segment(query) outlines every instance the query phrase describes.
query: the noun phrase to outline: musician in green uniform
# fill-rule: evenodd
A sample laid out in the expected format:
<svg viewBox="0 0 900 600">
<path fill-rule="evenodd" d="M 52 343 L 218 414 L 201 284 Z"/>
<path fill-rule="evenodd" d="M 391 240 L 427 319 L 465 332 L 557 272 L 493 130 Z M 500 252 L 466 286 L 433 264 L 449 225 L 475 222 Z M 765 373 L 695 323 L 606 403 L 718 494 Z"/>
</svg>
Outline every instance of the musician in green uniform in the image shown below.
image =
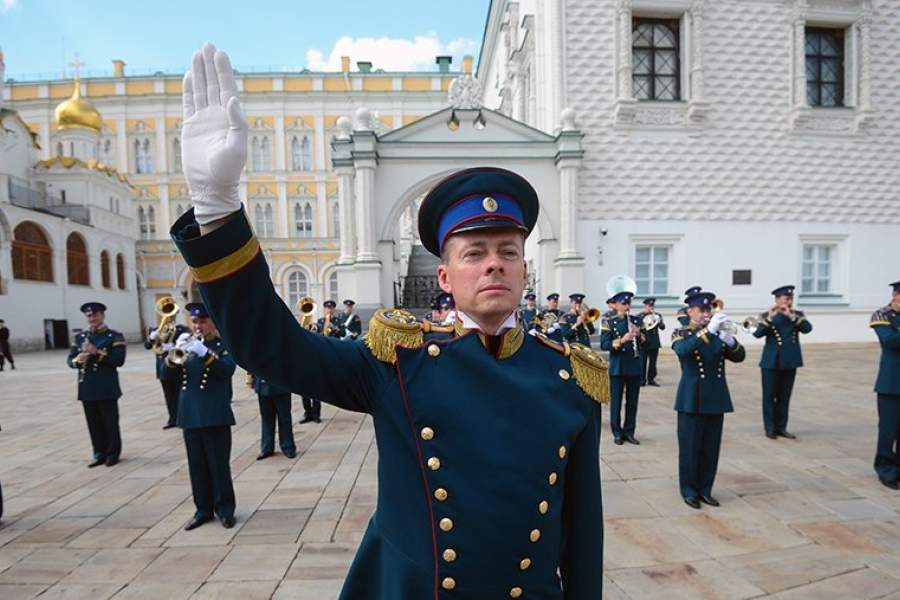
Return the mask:
<svg viewBox="0 0 900 600">
<path fill-rule="evenodd" d="M 641 385 L 659 386 L 656 381 L 658 356 L 661 345 L 659 332 L 665 329 L 665 323 L 661 314 L 655 312 L 656 298 L 648 297 L 643 300 L 644 308 L 641 316 L 642 322 L 641 326 L 645 341 L 641 349 L 642 364 L 641 369 Z M 656 315 L 649 320 L 650 324 L 645 323 L 643 319 L 647 319 L 647 315 Z M 656 325 L 652 324 L 656 318 Z"/>
<path fill-rule="evenodd" d="M 425 248 L 440 258 L 438 282 L 456 300 L 459 319 L 452 327 L 425 325 L 403 310 L 385 309 L 375 312 L 364 340 L 349 342 L 312 334 L 298 325 L 273 288 L 266 261 L 244 213 L 237 190 L 245 155 L 247 130 L 227 56 L 208 45 L 194 57 L 195 68 L 185 77 L 184 162 L 194 206 L 174 224 L 172 234 L 238 363 L 265 378 L 349 410 L 372 414 L 378 448 L 378 504 L 340 594 L 343 600 L 534 598 L 549 600 L 597 600 L 603 588 L 602 519 L 599 461 L 600 403 L 608 397 L 607 369 L 598 355 L 577 345 L 564 348 L 540 336 L 526 335 L 515 317 L 527 278 L 524 239 L 536 224 L 539 202 L 533 187 L 521 176 L 498 168 L 469 169 L 452 174 L 427 193 L 419 210 L 419 236 Z"/>
<path fill-rule="evenodd" d="M 260 413 L 261 428 L 260 451 L 256 460 L 262 460 L 274 455 L 274 449 L 276 421 L 278 428 L 279 445 L 285 457 L 292 459 L 296 457 L 296 446 L 292 427 L 291 394 L 289 389 L 271 383 L 266 380 L 248 373 L 246 383 L 257 394 Z"/>
<path fill-rule="evenodd" d="M 195 334 L 182 334 L 176 344 L 177 351 L 183 353 L 182 383 L 179 399 L 177 424 L 182 428 L 187 455 L 192 492 L 196 513 L 183 529 L 191 530 L 217 517 L 225 528 L 234 527 L 236 503 L 230 468 L 232 437 L 231 427 L 236 423 L 231 407 L 232 395 L 232 378 L 236 365 L 221 338 L 203 303 L 191 303 L 186 306 Z"/>
<path fill-rule="evenodd" d="M 538 313 L 538 309 L 536 305 L 536 294 L 532 291 L 527 291 L 524 297 L 526 303 L 525 307 L 520 310 L 520 321 L 526 332 L 532 331 L 536 326 L 535 319 Z"/>
<path fill-rule="evenodd" d="M 87 466 L 91 468 L 104 464 L 109 467 L 119 463 L 122 445 L 119 423 L 118 397 L 122 397 L 117 369 L 124 364 L 126 355 L 126 343 L 122 334 L 107 327 L 105 320 L 106 306 L 99 302 L 86 302 L 79 308 L 85 316 L 89 329 L 76 334 L 67 358 L 67 366 L 78 370 L 78 399 L 82 404 L 92 444 L 93 460 Z"/>
<path fill-rule="evenodd" d="M 890 284 L 893 291 L 890 303 L 872 314 L 870 324 L 878 338 L 881 348 L 881 357 L 875 387 L 877 397 L 878 419 L 878 437 L 874 467 L 880 482 L 887 487 L 894 490 L 900 489 L 900 280 Z"/>
<path fill-rule="evenodd" d="M 562 311 L 558 308 L 560 294 L 553 292 L 546 297 L 547 307 L 538 314 L 538 322 L 537 329 L 542 333 L 555 342 L 561 344 L 563 341 L 563 335 L 561 321 L 563 315 Z"/>
<path fill-rule="evenodd" d="M 163 335 L 165 339 L 161 339 L 159 328 L 152 328 L 144 344 L 144 348 L 155 350 L 155 371 L 156 377 L 159 381 L 163 391 L 169 419 L 162 429 L 168 429 L 176 427 L 177 415 L 177 407 L 181 374 L 181 367 L 170 363 L 166 360 L 168 353 L 174 346 L 174 342 L 184 333 L 189 331 L 187 327 L 179 323 L 172 325 L 163 325 Z"/>
<path fill-rule="evenodd" d="M 362 325 L 360 317 L 354 311 L 355 301 L 351 299 L 346 299 L 343 301 L 344 311 L 340 319 L 340 325 L 344 331 L 343 339 L 349 339 L 353 340 L 358 339 L 362 332 Z"/>
<path fill-rule="evenodd" d="M 569 311 L 565 314 L 560 322 L 563 337 L 566 341 L 579 343 L 587 347 L 591 346 L 590 336 L 596 332 L 592 319 L 582 307 L 585 295 L 581 293 L 574 293 L 569 295 L 570 304 Z"/>
<path fill-rule="evenodd" d="M 673 330 L 672 347 L 678 357 L 682 373 L 678 386 L 674 408 L 677 412 L 677 430 L 679 453 L 679 476 L 680 492 L 685 503 L 695 509 L 701 509 L 701 503 L 719 507 L 719 501 L 711 494 L 717 471 L 725 413 L 734 412 L 726 378 L 725 361 L 742 362 L 745 358 L 745 350 L 730 330 L 726 330 L 727 314 L 720 312 L 710 316 L 715 293 L 698 291 L 685 299 L 690 325 Z"/>
<path fill-rule="evenodd" d="M 640 328 L 640 318 L 630 314 L 630 310 L 633 293 L 629 291 L 622 291 L 610 298 L 617 310 L 617 314 L 607 319 L 601 327 L 601 349 L 609 353 L 609 369 L 611 385 L 610 425 L 615 445 L 621 445 L 626 441 L 635 445 L 641 444 L 635 436 L 640 388 L 640 371 L 641 367 L 640 348 L 644 341 Z M 623 396 L 625 409 L 624 425 L 622 421 L 622 412 Z"/>
</svg>

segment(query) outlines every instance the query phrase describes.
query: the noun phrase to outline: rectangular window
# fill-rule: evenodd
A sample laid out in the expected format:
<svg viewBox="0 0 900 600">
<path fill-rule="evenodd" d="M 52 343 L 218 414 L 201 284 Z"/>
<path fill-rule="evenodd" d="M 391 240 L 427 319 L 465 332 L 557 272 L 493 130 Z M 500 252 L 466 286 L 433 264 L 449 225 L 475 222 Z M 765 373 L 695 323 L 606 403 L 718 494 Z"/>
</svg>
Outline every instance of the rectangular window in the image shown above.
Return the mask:
<svg viewBox="0 0 900 600">
<path fill-rule="evenodd" d="M 844 71 L 844 30 L 840 29 L 808 28 L 806 30 L 805 46 L 806 60 L 807 103 L 813 107 L 844 107 Z"/>
<path fill-rule="evenodd" d="M 633 59 L 632 77 L 634 97 L 639 100 L 676 101 L 681 99 L 680 80 L 681 75 L 679 37 L 680 28 L 678 19 L 664 19 L 634 18 L 632 35 Z"/>
<path fill-rule="evenodd" d="M 832 292 L 832 269 L 835 256 L 835 245 L 803 245 L 803 252 L 801 286 L 801 292 L 805 294 L 827 294 Z"/>
<path fill-rule="evenodd" d="M 670 246 L 662 246 L 640 245 L 636 246 L 635 263 L 635 281 L 637 285 L 637 292 L 638 296 L 664 295 L 668 294 L 669 280 Z"/>
<path fill-rule="evenodd" d="M 732 285 L 752 285 L 752 270 L 733 270 L 732 275 Z"/>
</svg>

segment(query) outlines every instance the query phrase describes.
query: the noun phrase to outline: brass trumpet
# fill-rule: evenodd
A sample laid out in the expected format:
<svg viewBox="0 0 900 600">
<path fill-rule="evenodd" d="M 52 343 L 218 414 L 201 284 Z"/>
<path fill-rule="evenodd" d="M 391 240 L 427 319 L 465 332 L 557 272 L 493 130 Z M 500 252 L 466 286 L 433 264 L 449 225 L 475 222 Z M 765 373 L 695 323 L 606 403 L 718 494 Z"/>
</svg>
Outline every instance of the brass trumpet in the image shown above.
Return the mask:
<svg viewBox="0 0 900 600">
<path fill-rule="evenodd" d="M 161 355 L 165 352 L 162 349 L 163 344 L 171 341 L 171 337 L 175 331 L 175 319 L 180 310 L 179 306 L 173 297 L 169 296 L 165 296 L 157 300 L 155 307 L 155 312 L 160 318 L 160 323 L 157 329 L 158 336 L 154 342 L 154 351 L 157 355 Z"/>
<path fill-rule="evenodd" d="M 316 309 L 316 304 L 312 297 L 308 296 L 303 296 L 296 301 L 296 308 L 300 314 L 299 321 L 300 325 L 309 330 L 313 324 L 313 320 Z"/>
<path fill-rule="evenodd" d="M 184 349 L 183 344 L 178 344 L 167 353 L 166 362 L 170 367 L 179 367 L 184 365 L 187 361 L 191 353 L 190 353 Z M 202 341 L 203 337 L 200 333 L 196 333 L 185 338 L 185 343 L 195 339 Z"/>
<path fill-rule="evenodd" d="M 723 322 L 720 329 L 726 330 L 736 335 L 741 331 L 747 333 L 751 333 L 755 330 L 759 320 L 756 316 L 749 316 L 741 322 L 740 326 L 730 319 Z M 715 313 L 721 312 L 724 308 L 725 304 L 723 300 L 717 297 L 713 302 L 712 307 L 713 308 L 712 312 Z"/>
<path fill-rule="evenodd" d="M 580 315 L 585 323 L 597 321 L 601 317 L 601 313 L 599 309 L 590 307 L 583 303 L 582 304 L 582 308 L 580 312 Z"/>
<path fill-rule="evenodd" d="M 659 314 L 654 312 L 646 314 L 642 317 L 642 328 L 646 331 L 650 331 L 654 329 L 658 326 L 662 319 Z"/>
</svg>

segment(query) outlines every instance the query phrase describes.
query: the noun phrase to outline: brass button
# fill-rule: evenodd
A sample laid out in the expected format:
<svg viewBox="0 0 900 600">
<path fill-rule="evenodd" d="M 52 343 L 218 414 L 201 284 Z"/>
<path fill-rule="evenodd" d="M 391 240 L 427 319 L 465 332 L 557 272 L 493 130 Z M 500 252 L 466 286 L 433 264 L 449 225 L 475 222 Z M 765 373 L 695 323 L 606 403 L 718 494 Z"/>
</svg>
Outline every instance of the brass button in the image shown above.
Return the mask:
<svg viewBox="0 0 900 600">
<path fill-rule="evenodd" d="M 567 370 L 563 369 L 560 369 L 558 373 L 560 378 L 564 380 L 569 380 L 570 378 L 570 374 Z"/>
<path fill-rule="evenodd" d="M 529 569 L 532 563 L 531 559 L 529 558 L 525 558 L 520 561 L 520 562 L 519 566 L 520 570 L 525 570 Z"/>
<path fill-rule="evenodd" d="M 518 598 L 522 596 L 523 592 L 522 588 L 518 587 L 514 587 L 510 590 L 509 594 L 510 598 Z"/>
<path fill-rule="evenodd" d="M 439 346 L 435 344 L 430 344 L 427 349 L 428 354 L 433 357 L 437 357 L 440 353 L 441 351 Z"/>
<path fill-rule="evenodd" d="M 541 535 L 541 533 L 539 529 L 535 529 L 530 532 L 530 536 L 529 537 L 531 542 L 536 542 L 540 539 Z"/>
<path fill-rule="evenodd" d="M 548 477 L 548 481 L 551 486 L 556 484 L 558 477 L 557 473 L 555 472 L 551 472 Z"/>
<path fill-rule="evenodd" d="M 448 532 L 453 529 L 453 521 L 449 518 L 442 518 L 439 523 L 440 529 L 444 532 Z"/>
<path fill-rule="evenodd" d="M 457 559 L 457 554 L 455 550 L 451 548 L 448 548 L 443 551 L 442 555 L 444 562 L 453 562 Z"/>
<path fill-rule="evenodd" d="M 564 459 L 566 455 L 567 451 L 565 446 L 560 446 L 558 453 L 560 458 L 560 459 Z"/>
<path fill-rule="evenodd" d="M 437 488 L 434 493 L 434 497 L 441 502 L 447 500 L 448 496 L 448 492 L 443 488 Z"/>
<path fill-rule="evenodd" d="M 439 469 L 441 465 L 440 460 L 436 457 L 432 457 L 427 460 L 427 465 L 431 470 L 435 471 Z"/>
<path fill-rule="evenodd" d="M 548 512 L 549 508 L 549 503 L 546 501 L 541 501 L 539 504 L 539 511 L 541 514 L 545 514 Z"/>
<path fill-rule="evenodd" d="M 424 427 L 421 431 L 421 438 L 424 440 L 429 441 L 433 439 L 434 435 L 434 430 L 429 427 Z"/>
<path fill-rule="evenodd" d="M 456 584 L 455 580 L 451 577 L 447 577 L 443 579 L 442 584 L 443 589 L 448 590 L 452 590 L 455 588 Z"/>
</svg>

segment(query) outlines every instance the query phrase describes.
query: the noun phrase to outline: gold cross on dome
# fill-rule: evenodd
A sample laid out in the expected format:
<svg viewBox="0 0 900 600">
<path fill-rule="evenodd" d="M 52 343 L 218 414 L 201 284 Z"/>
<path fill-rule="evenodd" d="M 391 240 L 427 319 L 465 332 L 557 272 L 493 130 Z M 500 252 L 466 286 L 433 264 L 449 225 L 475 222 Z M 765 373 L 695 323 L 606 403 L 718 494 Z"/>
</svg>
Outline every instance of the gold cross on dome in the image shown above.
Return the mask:
<svg viewBox="0 0 900 600">
<path fill-rule="evenodd" d="M 80 71 L 81 67 L 85 66 L 85 63 L 81 62 L 78 54 L 76 51 L 75 56 L 75 60 L 71 63 L 68 64 L 75 69 L 75 79 L 80 81 Z"/>
</svg>

